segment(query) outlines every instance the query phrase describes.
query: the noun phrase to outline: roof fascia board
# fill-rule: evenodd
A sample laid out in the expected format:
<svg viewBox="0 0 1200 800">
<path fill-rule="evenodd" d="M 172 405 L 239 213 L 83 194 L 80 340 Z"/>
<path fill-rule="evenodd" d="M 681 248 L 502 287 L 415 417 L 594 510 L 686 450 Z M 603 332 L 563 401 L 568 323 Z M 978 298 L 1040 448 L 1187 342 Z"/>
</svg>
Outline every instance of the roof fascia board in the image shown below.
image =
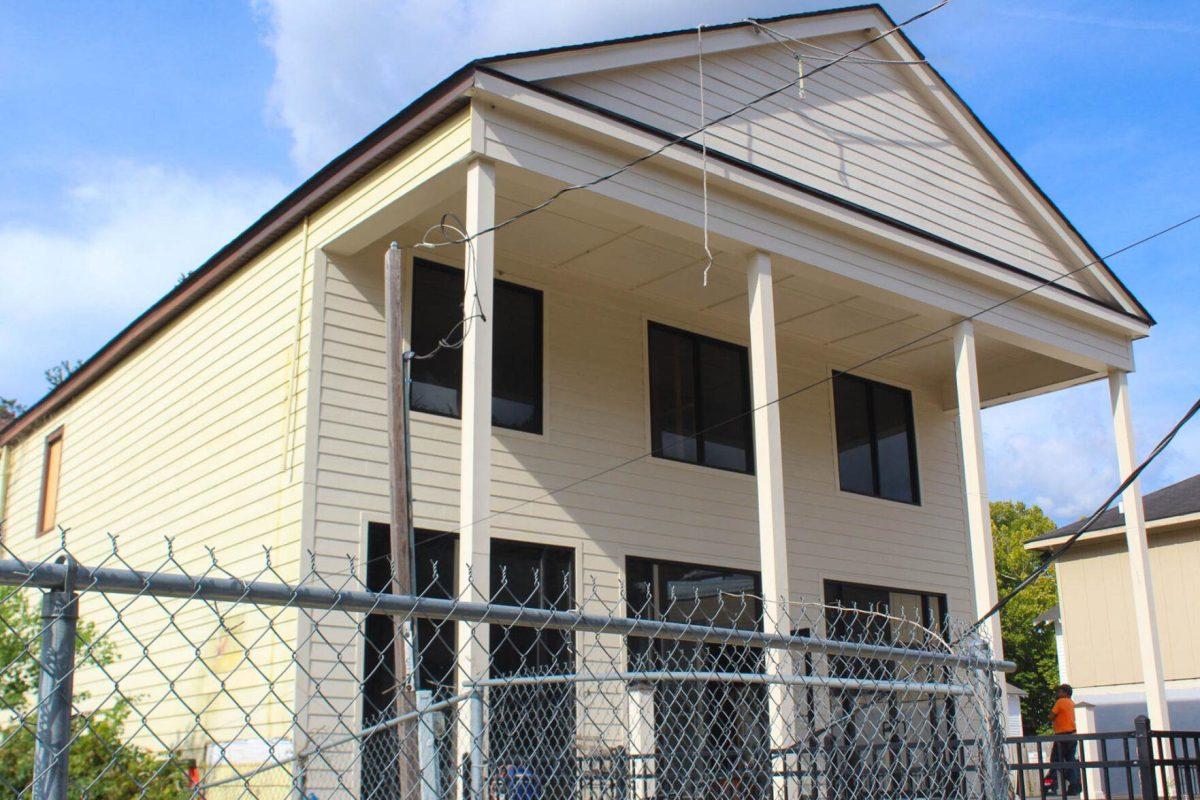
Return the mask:
<svg viewBox="0 0 1200 800">
<path fill-rule="evenodd" d="M 1158 532 L 1195 523 L 1200 523 L 1200 511 L 1191 513 L 1146 521 L 1146 529 Z M 1087 531 L 1080 537 L 1079 541 L 1095 541 L 1125 535 L 1124 525 Z M 1061 545 L 1069 539 L 1071 535 L 1064 535 L 1048 539 L 1026 542 L 1024 548 L 1031 551 L 1047 549 Z"/>
<path fill-rule="evenodd" d="M 623 68 L 682 58 L 694 58 L 697 54 L 696 28 L 685 30 L 547 51 L 501 56 L 480 60 L 481 65 L 502 66 L 507 73 L 532 81 L 569 77 L 580 74 Z M 858 6 L 770 20 L 771 24 L 787 35 L 799 34 L 811 38 L 864 30 L 879 24 L 878 11 L 872 7 Z M 719 26 L 703 26 L 705 55 L 763 45 L 767 40 L 761 32 L 743 21 Z"/>
<path fill-rule="evenodd" d="M 1096 262 L 1089 271 L 1126 311 L 1144 317 L 1153 325 L 1153 318 L 1060 210 L 935 68 L 927 62 L 903 73 L 918 92 L 964 134 L 968 145 L 1015 196 L 1022 207 L 1082 265 Z M 878 44 L 891 58 L 907 60 L 924 60 L 924 56 L 902 32 L 879 40 Z"/>
<path fill-rule="evenodd" d="M 988 281 L 997 281 L 1012 290 L 1023 291 L 1041 286 L 1044 282 L 1036 276 L 899 221 L 708 148 L 709 171 L 736 184 L 801 207 L 828 220 L 933 259 L 947 267 L 962 269 Z M 488 68 L 480 68 L 476 85 L 478 90 L 556 118 L 591 133 L 602 135 L 648 150 L 658 148 L 674 135 L 608 110 Z M 1052 303 L 1096 322 L 1112 327 L 1133 338 L 1148 335 L 1148 325 L 1127 313 L 1113 309 L 1080 292 L 1056 283 L 1050 285 L 1054 292 L 1031 295 L 1030 299 Z M 699 144 L 686 140 L 663 153 L 664 158 L 699 171 L 701 165 Z M 713 167 L 717 161 L 726 168 L 723 174 Z"/>
</svg>

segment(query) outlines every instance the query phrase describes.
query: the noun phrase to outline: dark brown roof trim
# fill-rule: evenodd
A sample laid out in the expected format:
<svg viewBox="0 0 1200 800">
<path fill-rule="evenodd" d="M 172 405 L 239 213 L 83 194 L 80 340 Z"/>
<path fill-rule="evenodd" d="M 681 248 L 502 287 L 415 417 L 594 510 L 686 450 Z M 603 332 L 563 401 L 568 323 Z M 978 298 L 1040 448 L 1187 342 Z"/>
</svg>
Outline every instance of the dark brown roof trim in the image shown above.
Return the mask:
<svg viewBox="0 0 1200 800">
<path fill-rule="evenodd" d="M 305 181 L 98 350 L 68 378 L 0 431 L 0 445 L 8 444 L 58 410 L 90 386 L 150 338 L 307 217 L 345 189 L 468 104 L 464 92 L 472 86 L 474 74 L 470 63 L 449 76 Z"/>
<path fill-rule="evenodd" d="M 902 30 L 897 33 L 949 91 L 951 96 L 972 119 L 991 142 L 1017 170 L 1033 189 L 1077 238 L 1090 256 L 1120 288 L 1141 313 L 1141 320 L 1155 326 L 1156 321 L 1147 309 L 1125 284 L 1065 214 L 993 133 L 972 108 L 932 64 L 910 38 Z M 891 18 L 882 7 L 877 8 L 890 22 Z"/>
<path fill-rule="evenodd" d="M 1045 278 L 1034 273 L 877 211 L 724 153 L 709 146 L 707 150 L 708 157 L 746 171 L 925 239 L 929 241 L 1031 280 L 1042 282 Z M 522 87 L 613 120 L 664 140 L 674 140 L 678 135 L 621 114 L 535 83 L 529 82 L 487 66 L 479 66 L 479 71 L 514 83 Z M 1048 287 L 1134 320 L 1153 324 L 1153 320 L 1130 312 L 1067 286 L 1055 283 Z M 700 153 L 701 145 L 690 140 L 681 140 L 678 145 Z"/>
</svg>

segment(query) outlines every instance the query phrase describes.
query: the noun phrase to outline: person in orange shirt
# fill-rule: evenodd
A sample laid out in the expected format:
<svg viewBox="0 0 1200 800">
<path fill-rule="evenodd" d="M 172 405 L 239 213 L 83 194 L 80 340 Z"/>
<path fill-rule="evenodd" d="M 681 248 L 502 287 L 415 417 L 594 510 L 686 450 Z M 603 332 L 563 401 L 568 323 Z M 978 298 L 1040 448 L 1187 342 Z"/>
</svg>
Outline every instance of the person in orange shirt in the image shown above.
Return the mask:
<svg viewBox="0 0 1200 800">
<path fill-rule="evenodd" d="M 1073 736 L 1076 732 L 1075 705 L 1072 699 L 1073 689 L 1069 684 L 1061 684 L 1057 691 L 1057 699 L 1052 708 L 1048 718 L 1055 736 Z M 1051 769 L 1045 780 L 1043 796 L 1056 793 L 1060 774 L 1065 786 L 1067 795 L 1081 794 L 1078 768 L 1066 766 Z M 1071 765 L 1076 763 L 1077 740 L 1064 738 L 1053 741 L 1050 759 L 1052 763 Z"/>
</svg>

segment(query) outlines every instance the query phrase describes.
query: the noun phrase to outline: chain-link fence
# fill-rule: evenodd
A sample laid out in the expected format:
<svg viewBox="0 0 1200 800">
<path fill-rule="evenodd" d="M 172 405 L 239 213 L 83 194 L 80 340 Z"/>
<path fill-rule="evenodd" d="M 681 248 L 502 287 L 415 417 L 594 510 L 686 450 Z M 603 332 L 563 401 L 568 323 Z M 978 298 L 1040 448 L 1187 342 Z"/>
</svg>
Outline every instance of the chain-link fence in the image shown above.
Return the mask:
<svg viewBox="0 0 1200 800">
<path fill-rule="evenodd" d="M 347 564 L 335 580 L 312 559 L 297 581 L 265 558 L 254 574 L 231 575 L 211 556 L 203 570 L 164 547 L 155 567 L 134 569 L 114 544 L 107 556 L 85 567 L 63 550 L 34 562 L 0 551 L 0 796 L 60 798 L 258 798 L 406 800 L 732 798 L 996 798 L 1008 795 L 998 668 L 982 642 L 962 635 L 944 615 L 915 618 L 839 606 L 791 604 L 772 619 L 760 598 L 715 582 L 676 583 L 667 597 L 653 586 L 579 585 L 568 573 L 493 574 L 490 604 L 467 602 L 435 564 L 412 596 L 371 592 L 368 573 L 380 565 Z"/>
</svg>

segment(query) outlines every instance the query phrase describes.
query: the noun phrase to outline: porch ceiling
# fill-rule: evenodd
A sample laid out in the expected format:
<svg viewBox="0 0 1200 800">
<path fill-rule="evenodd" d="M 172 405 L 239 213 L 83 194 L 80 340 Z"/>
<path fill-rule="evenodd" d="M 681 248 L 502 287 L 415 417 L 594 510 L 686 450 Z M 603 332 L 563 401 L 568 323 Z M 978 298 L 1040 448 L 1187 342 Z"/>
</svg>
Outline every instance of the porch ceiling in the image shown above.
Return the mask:
<svg viewBox="0 0 1200 800">
<path fill-rule="evenodd" d="M 497 268 L 501 273 L 571 275 L 616 290 L 633 293 L 679 311 L 715 315 L 743 328 L 747 323 L 747 291 L 744 267 L 745 247 L 713 237 L 714 263 L 705 286 L 702 279 L 706 258 L 699 230 L 691 233 L 596 202 L 593 195 L 580 193 L 562 196 L 554 204 L 499 230 L 496 235 Z M 814 350 L 833 363 L 851 366 L 887 353 L 874 367 L 899 374 L 912 383 L 943 385 L 944 406 L 954 406 L 952 332 L 939 330 L 955 321 L 948 315 L 917 312 L 912 306 L 875 287 L 852 284 L 777 255 L 775 294 L 777 329 L 783 341 L 794 340 Z M 1090 377 L 1082 368 L 982 335 L 977 341 L 982 399 L 993 404 Z M 461 191 L 434 208 L 429 208 L 375 244 L 381 249 L 389 240 L 416 241 L 449 210 L 463 218 L 465 199 Z M 498 180 L 496 220 L 505 220 L 545 199 L 546 189 L 511 180 Z M 433 256 L 459 262 L 462 248 L 447 247 Z"/>
</svg>

